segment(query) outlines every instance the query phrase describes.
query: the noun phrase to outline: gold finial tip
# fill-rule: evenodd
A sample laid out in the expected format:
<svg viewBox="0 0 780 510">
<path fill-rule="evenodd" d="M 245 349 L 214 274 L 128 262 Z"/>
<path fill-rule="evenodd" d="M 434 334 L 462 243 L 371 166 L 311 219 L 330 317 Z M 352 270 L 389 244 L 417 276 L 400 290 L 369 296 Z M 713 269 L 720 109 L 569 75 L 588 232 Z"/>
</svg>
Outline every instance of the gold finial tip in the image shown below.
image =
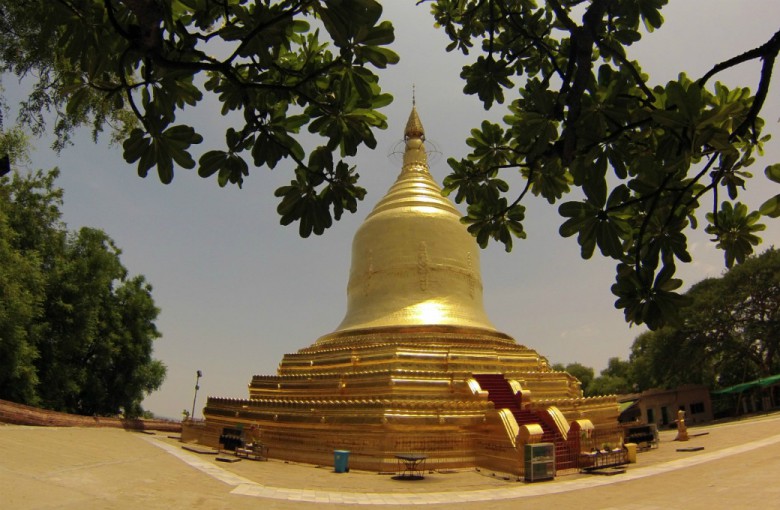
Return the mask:
<svg viewBox="0 0 780 510">
<path fill-rule="evenodd" d="M 413 105 L 412 110 L 408 119 L 404 133 L 404 139 L 406 140 L 415 138 L 424 140 L 425 138 L 424 128 L 423 127 L 419 117 L 414 104 Z"/>
</svg>

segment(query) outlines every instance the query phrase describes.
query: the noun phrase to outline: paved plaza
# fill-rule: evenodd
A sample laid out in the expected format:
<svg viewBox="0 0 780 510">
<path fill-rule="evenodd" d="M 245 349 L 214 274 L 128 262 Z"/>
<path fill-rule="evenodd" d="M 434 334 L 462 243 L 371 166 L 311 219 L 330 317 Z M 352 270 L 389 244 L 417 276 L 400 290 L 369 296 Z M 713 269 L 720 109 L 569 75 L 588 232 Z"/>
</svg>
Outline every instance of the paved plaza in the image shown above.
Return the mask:
<svg viewBox="0 0 780 510">
<path fill-rule="evenodd" d="M 265 462 L 247 460 L 231 463 L 217 462 L 215 456 L 184 451 L 182 444 L 163 434 L 146 434 L 115 429 L 43 428 L 0 425 L 0 509 L 248 509 L 349 507 L 371 509 L 420 507 L 433 510 L 447 508 L 533 509 L 537 508 L 623 510 L 698 509 L 780 509 L 780 412 L 724 424 L 690 428 L 691 440 L 685 443 L 673 442 L 677 431 L 662 431 L 660 448 L 638 454 L 638 463 L 630 465 L 625 473 L 611 476 L 579 474 L 559 477 L 553 481 L 527 484 L 497 473 L 473 470 L 426 473 L 425 479 L 417 481 L 395 481 L 391 475 L 357 471 L 336 474 L 331 466 L 317 467 L 272 460 Z M 679 448 L 704 447 L 698 451 L 679 452 Z"/>
</svg>

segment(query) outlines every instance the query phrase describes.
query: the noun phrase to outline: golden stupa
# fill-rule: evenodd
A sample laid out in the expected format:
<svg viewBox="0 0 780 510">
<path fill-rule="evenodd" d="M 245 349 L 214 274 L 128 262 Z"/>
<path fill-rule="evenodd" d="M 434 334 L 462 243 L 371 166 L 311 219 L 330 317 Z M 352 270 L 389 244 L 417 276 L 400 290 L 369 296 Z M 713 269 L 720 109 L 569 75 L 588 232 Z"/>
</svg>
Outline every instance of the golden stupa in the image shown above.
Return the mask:
<svg viewBox="0 0 780 510">
<path fill-rule="evenodd" d="M 181 440 L 231 448 L 247 440 L 261 441 L 272 458 L 326 465 L 333 463 L 334 450 L 348 450 L 350 467 L 387 472 L 396 468 L 396 455 L 413 451 L 427 456 L 427 469 L 482 467 L 520 475 L 523 471 L 523 443 L 543 440 L 556 443 L 559 470 L 573 467 L 578 452 L 588 449 L 581 441 L 597 432 L 599 445 L 621 441 L 617 423 L 618 407 L 614 397 L 583 398 L 579 381 L 567 373 L 550 370 L 546 359 L 495 328 L 485 313 L 477 243 L 460 221 L 460 213 L 443 194 L 428 170 L 423 127 L 414 106 L 404 133 L 405 149 L 401 174 L 354 235 L 346 315 L 337 330 L 318 339 L 313 345 L 283 357 L 276 376 L 254 376 L 249 385 L 249 399 L 209 398 L 204 409 L 205 423 L 186 426 Z"/>
</svg>

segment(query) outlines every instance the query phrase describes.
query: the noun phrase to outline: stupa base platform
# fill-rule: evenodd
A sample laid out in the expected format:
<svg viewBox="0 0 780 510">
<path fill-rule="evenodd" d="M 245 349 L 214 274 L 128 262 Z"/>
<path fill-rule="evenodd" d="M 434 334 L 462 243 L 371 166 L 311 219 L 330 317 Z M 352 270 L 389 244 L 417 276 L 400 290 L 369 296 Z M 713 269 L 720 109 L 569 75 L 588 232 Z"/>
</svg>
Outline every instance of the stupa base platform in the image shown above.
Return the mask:
<svg viewBox="0 0 780 510">
<path fill-rule="evenodd" d="M 489 374 L 457 380 L 427 388 L 425 398 L 355 399 L 333 397 L 328 399 L 302 398 L 227 399 L 209 398 L 205 411 L 207 418 L 206 424 L 184 426 L 181 440 L 223 449 L 231 449 L 248 442 L 261 442 L 267 449 L 270 458 L 316 465 L 333 465 L 335 450 L 350 451 L 350 468 L 379 472 L 396 472 L 399 468 L 398 454 L 421 454 L 426 456 L 426 470 L 482 468 L 522 477 L 524 472 L 522 427 L 536 423 L 545 434 L 535 440 L 556 442 L 561 469 L 572 468 L 580 452 L 607 443 L 615 445 L 622 443 L 621 429 L 616 426 L 617 405 L 614 397 L 590 398 L 568 398 L 530 403 L 530 393 L 515 379 L 507 379 L 501 374 Z M 572 432 L 572 423 L 584 421 L 595 424 L 596 436 L 585 437 L 577 430 Z M 499 388 L 484 389 L 475 378 L 498 381 Z M 391 374 L 375 374 L 375 380 L 393 381 Z M 406 372 L 405 394 L 415 386 Z M 427 376 L 417 381 L 418 389 L 431 380 Z"/>
</svg>

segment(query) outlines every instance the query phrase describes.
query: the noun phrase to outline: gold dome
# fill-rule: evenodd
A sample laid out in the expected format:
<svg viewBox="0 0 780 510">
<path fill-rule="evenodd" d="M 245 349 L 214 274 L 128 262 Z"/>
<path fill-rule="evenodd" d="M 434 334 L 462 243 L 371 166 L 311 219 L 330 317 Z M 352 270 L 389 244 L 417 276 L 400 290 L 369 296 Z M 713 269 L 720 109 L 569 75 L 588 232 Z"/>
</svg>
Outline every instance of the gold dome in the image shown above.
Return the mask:
<svg viewBox="0 0 780 510">
<path fill-rule="evenodd" d="M 425 134 L 417 112 L 413 106 L 405 131 L 405 149 L 401 173 L 394 184 L 369 215 L 357 232 L 353 240 L 351 268 L 347 292 L 348 304 L 346 315 L 335 333 L 360 329 L 399 326 L 444 325 L 495 330 L 484 310 L 478 248 L 475 240 L 460 221 L 460 214 L 451 201 L 442 196 L 440 188 L 429 173 L 424 143 Z"/>
</svg>

